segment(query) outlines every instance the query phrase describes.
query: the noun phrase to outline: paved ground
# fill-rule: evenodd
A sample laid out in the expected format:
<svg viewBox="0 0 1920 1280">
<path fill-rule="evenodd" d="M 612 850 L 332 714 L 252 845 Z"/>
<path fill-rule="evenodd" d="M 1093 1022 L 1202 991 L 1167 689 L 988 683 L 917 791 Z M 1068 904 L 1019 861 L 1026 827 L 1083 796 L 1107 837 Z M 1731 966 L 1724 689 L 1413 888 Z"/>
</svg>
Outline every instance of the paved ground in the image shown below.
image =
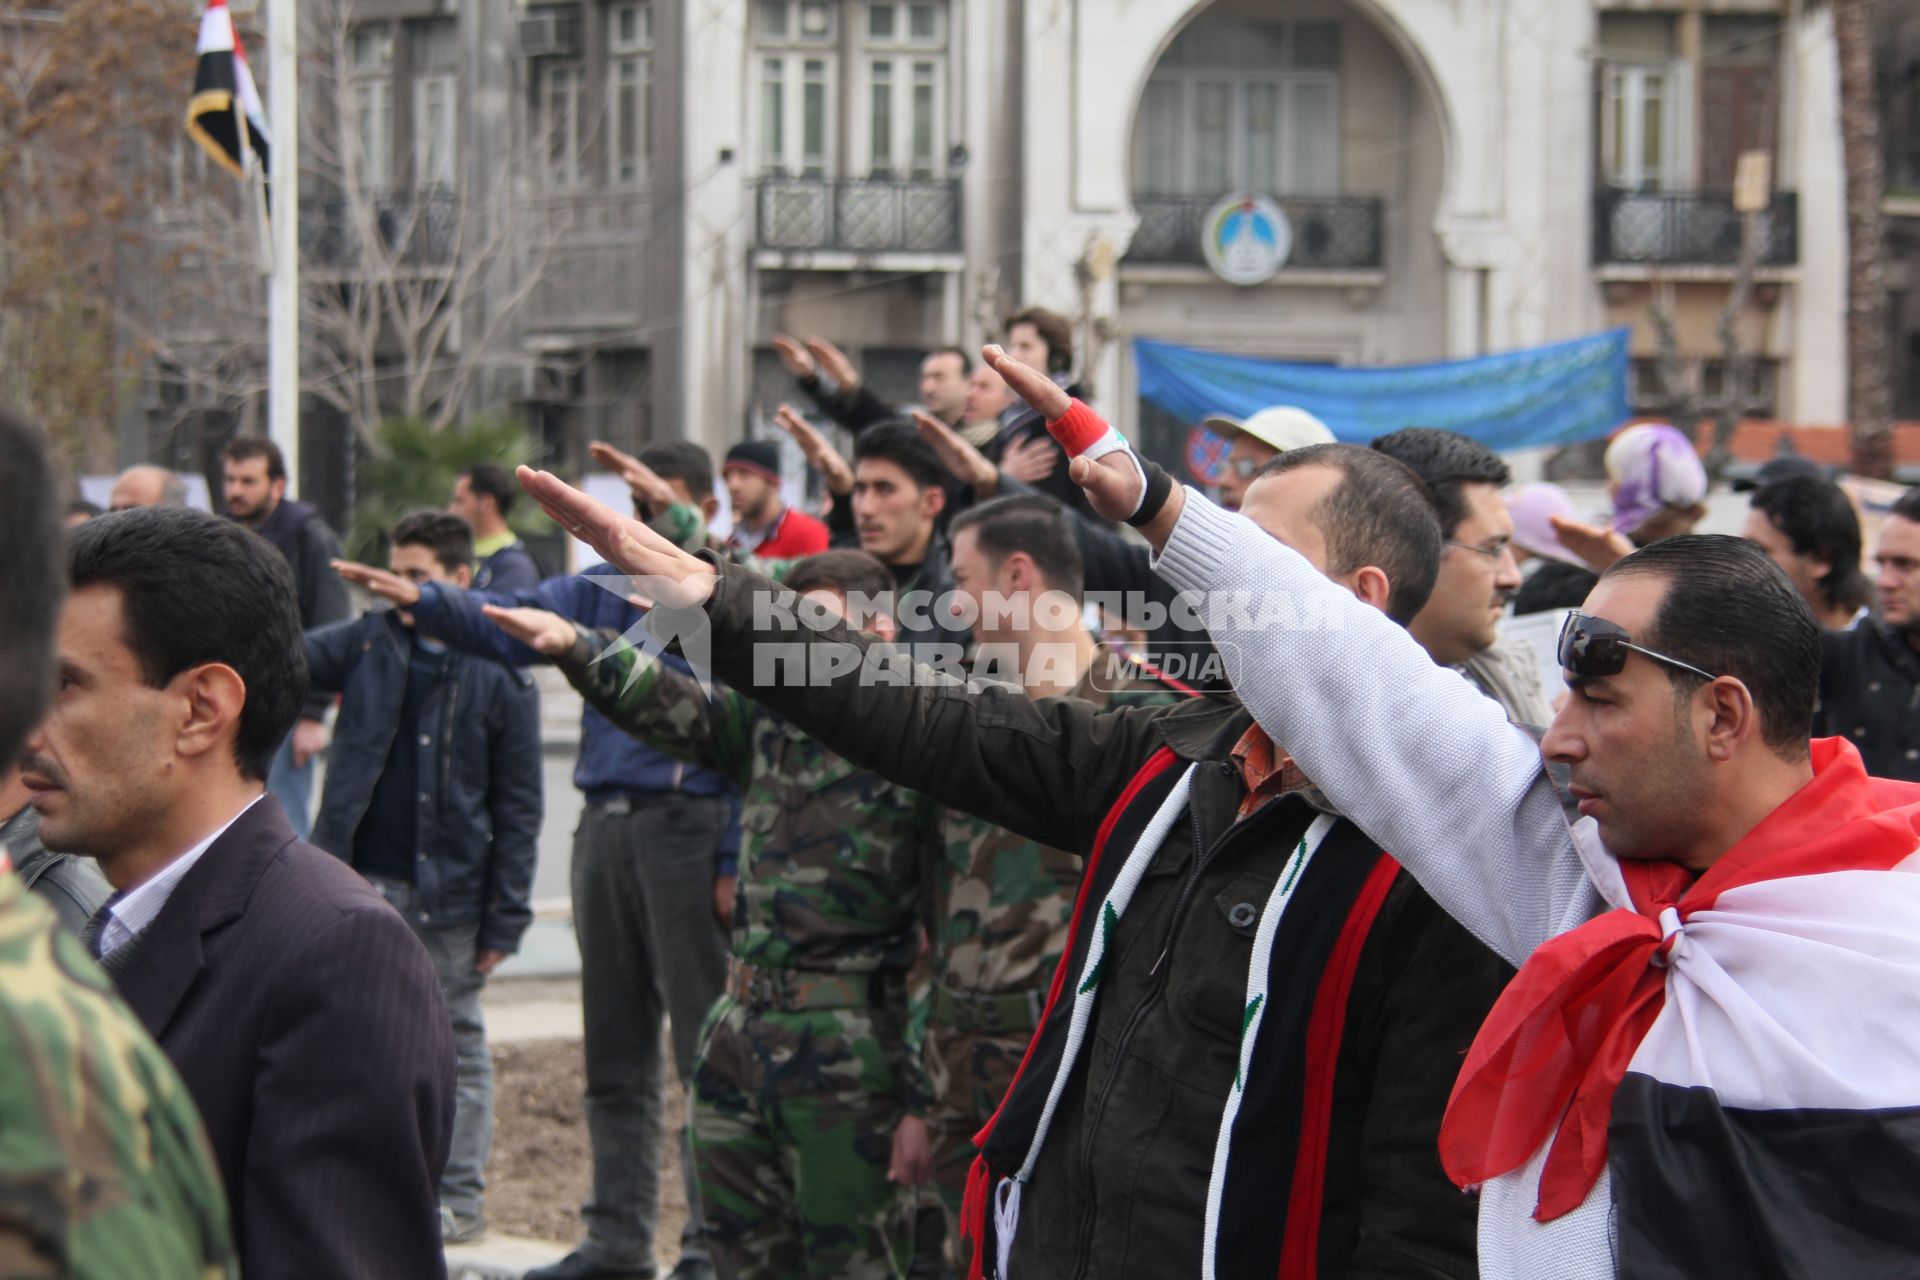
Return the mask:
<svg viewBox="0 0 1920 1280">
<path fill-rule="evenodd" d="M 489 1214 L 494 1229 L 479 1241 L 447 1250 L 450 1280 L 518 1280 L 526 1269 L 559 1259 L 578 1240 L 578 1210 L 590 1187 L 590 1163 L 580 1103 L 584 1083 L 580 1039 L 581 1018 L 577 978 L 501 979 L 489 984 L 484 1001 L 496 1068 L 495 1143 L 489 1167 Z M 677 1243 L 686 1212 L 675 1146 L 670 1142 L 664 1156 L 662 1200 L 656 1255 L 663 1276 L 677 1258 Z M 669 1080 L 667 1103 L 669 1132 L 681 1123 L 683 1100 L 677 1082 Z"/>
</svg>

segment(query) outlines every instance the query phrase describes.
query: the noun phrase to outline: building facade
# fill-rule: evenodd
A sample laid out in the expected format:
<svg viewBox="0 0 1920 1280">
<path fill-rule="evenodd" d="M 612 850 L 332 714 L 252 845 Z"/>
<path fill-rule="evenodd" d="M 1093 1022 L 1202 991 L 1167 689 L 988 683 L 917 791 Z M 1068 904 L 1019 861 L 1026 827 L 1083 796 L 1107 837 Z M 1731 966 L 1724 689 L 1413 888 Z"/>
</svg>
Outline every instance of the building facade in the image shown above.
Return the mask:
<svg viewBox="0 0 1920 1280">
<path fill-rule="evenodd" d="M 1080 368 L 1115 421 L 1165 455 L 1187 430 L 1138 397 L 1127 344 L 1144 337 L 1311 363 L 1390 364 L 1473 356 L 1630 326 L 1636 406 L 1659 401 L 1662 320 L 1672 361 L 1707 406 L 1734 396 L 1745 416 L 1832 423 L 1845 420 L 1845 234 L 1835 58 L 1830 18 L 1802 0 L 721 0 L 358 0 L 355 122 L 386 181 L 524 191 L 539 231 L 466 304 L 463 329 L 479 332 L 493 307 L 511 307 L 514 362 L 472 392 L 476 403 L 517 405 L 541 431 L 556 466 L 581 469 L 587 439 L 697 438 L 715 450 L 768 429 L 773 406 L 794 393 L 770 346 L 775 333 L 824 334 L 847 350 L 882 394 L 910 400 L 921 353 L 951 342 L 977 347 L 1018 304 L 1042 303 L 1075 320 Z M 1231 285 L 1208 266 L 1201 247 L 1208 210 L 1234 192 L 1271 200 L 1291 230 L 1287 259 L 1261 284 Z M 1742 359 L 1729 367 L 1720 326 L 1746 223 L 1753 240 L 1753 290 L 1733 325 Z M 1770 159 L 1765 209 L 1744 220 L 1731 196 L 1740 155 L 1757 150 Z"/>
</svg>

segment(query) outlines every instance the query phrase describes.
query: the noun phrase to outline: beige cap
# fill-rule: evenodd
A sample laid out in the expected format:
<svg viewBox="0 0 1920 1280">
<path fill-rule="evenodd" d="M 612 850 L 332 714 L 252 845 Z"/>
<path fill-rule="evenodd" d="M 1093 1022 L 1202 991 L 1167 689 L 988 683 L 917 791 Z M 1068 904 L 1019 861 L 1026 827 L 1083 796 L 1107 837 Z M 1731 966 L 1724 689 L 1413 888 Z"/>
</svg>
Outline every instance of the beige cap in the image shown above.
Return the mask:
<svg viewBox="0 0 1920 1280">
<path fill-rule="evenodd" d="M 1318 419 L 1300 408 L 1288 406 L 1277 406 L 1261 410 L 1243 421 L 1226 415 L 1210 415 L 1203 420 L 1203 425 L 1220 432 L 1242 432 L 1282 452 L 1310 445 L 1335 442 L 1334 434 Z"/>
</svg>

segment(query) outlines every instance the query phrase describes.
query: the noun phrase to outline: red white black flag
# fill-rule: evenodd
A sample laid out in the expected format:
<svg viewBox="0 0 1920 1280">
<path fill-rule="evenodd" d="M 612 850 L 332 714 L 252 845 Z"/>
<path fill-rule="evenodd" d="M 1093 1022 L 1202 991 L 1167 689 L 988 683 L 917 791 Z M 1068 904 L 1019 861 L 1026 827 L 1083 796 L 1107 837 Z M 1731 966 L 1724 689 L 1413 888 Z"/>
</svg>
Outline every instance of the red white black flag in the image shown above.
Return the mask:
<svg viewBox="0 0 1920 1280">
<path fill-rule="evenodd" d="M 200 25 L 196 78 L 186 117 L 187 132 L 208 154 L 239 178 L 256 162 L 265 174 L 270 144 L 265 112 L 225 0 L 209 0 Z"/>
</svg>

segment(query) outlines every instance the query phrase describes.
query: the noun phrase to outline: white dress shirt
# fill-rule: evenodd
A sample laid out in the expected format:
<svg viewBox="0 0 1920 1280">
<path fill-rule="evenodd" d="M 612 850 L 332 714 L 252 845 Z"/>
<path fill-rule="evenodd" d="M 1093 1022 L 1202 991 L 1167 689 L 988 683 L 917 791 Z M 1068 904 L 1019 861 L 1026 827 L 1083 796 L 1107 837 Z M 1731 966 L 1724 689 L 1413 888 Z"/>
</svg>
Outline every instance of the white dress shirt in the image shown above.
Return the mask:
<svg viewBox="0 0 1920 1280">
<path fill-rule="evenodd" d="M 169 864 L 157 874 L 107 905 L 107 918 L 98 938 L 99 957 L 104 958 L 136 937 L 160 912 L 179 883 L 211 845 L 263 797 L 256 796 L 218 828 Z"/>
</svg>

